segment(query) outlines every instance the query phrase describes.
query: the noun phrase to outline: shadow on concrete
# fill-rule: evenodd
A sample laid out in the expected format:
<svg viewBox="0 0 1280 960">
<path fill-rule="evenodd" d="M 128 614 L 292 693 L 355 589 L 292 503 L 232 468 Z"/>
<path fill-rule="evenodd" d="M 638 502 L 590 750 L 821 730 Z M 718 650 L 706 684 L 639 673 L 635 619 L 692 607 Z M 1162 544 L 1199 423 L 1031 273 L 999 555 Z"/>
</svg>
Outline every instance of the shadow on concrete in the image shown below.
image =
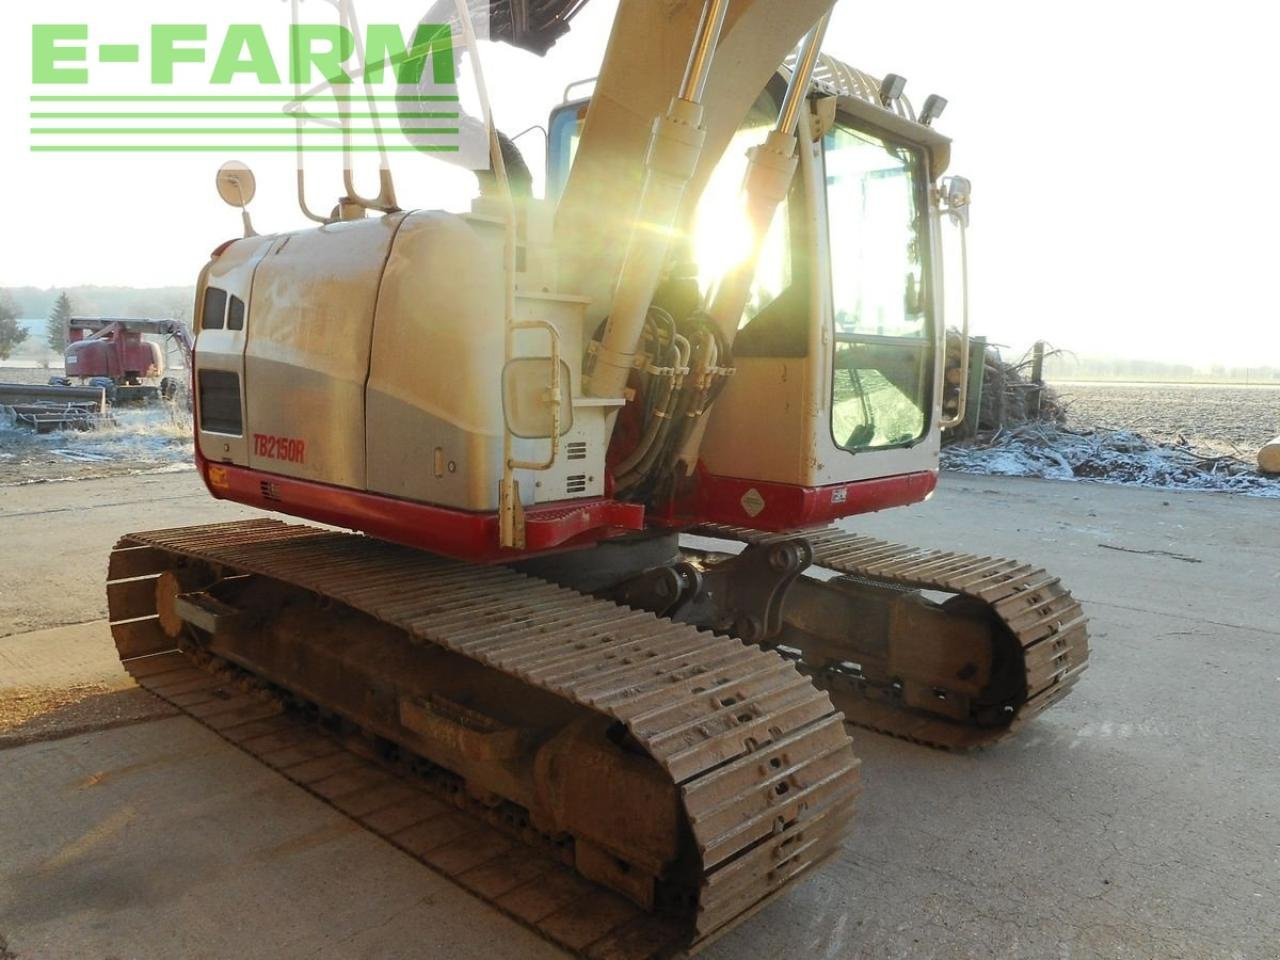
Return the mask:
<svg viewBox="0 0 1280 960">
<path fill-rule="evenodd" d="M 0 750 L 40 741 L 55 739 L 177 715 L 178 711 L 141 688 L 110 689 L 106 684 L 78 684 L 65 689 L 23 688 L 0 692 Z"/>
</svg>

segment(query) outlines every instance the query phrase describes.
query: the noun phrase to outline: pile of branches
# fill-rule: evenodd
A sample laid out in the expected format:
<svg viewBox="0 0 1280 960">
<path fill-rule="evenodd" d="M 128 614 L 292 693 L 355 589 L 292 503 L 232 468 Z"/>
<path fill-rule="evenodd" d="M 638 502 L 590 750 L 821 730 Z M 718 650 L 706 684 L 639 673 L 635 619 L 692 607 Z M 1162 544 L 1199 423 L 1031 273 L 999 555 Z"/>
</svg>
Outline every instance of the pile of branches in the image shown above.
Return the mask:
<svg viewBox="0 0 1280 960">
<path fill-rule="evenodd" d="M 943 449 L 940 462 L 944 469 L 977 474 L 1091 480 L 1169 489 L 1222 491 L 1280 498 L 1280 478 L 1269 478 L 1256 471 L 1252 465 L 1234 456 L 1209 456 L 1199 453 L 1184 441 L 1175 445 L 1161 445 L 1129 431 L 1098 429 L 1069 429 L 1057 423 L 1029 423 L 998 430 L 963 444 L 950 446 Z"/>
<path fill-rule="evenodd" d="M 1067 407 L 1054 388 L 1032 382 L 1033 355 L 1030 351 L 1014 363 L 1005 361 L 998 346 L 987 345 L 985 355 L 971 354 L 970 364 L 983 363 L 983 385 L 977 427 L 977 431 L 994 431 L 1027 423 L 1043 423 L 1062 424 L 1066 422 Z M 955 330 L 949 330 L 947 335 L 946 380 L 950 405 L 949 414 L 955 410 L 955 399 L 961 376 L 961 334 Z M 1055 348 L 1048 348 L 1044 355 L 1046 360 L 1063 352 Z M 952 431 L 947 438 L 950 443 L 960 439 L 960 431 Z"/>
</svg>

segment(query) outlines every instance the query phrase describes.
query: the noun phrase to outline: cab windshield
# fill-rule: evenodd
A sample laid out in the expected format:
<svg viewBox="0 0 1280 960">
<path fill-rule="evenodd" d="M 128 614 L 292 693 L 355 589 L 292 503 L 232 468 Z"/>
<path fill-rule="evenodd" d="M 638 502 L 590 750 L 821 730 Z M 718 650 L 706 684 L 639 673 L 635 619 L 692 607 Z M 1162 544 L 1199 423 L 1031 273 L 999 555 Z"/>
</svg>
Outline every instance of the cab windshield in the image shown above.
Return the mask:
<svg viewBox="0 0 1280 960">
<path fill-rule="evenodd" d="M 931 402 L 932 358 L 926 275 L 922 161 L 916 151 L 839 124 L 824 139 L 835 336 L 832 418 L 833 439 L 844 449 L 859 450 L 909 445 L 925 436 Z"/>
</svg>

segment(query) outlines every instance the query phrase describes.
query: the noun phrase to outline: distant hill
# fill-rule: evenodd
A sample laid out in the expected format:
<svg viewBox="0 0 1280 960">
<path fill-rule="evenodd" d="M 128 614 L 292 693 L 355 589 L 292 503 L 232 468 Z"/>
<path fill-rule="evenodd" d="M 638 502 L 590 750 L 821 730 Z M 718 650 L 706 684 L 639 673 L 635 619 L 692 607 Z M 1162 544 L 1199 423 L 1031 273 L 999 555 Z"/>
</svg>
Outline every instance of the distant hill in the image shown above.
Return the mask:
<svg viewBox="0 0 1280 960">
<path fill-rule="evenodd" d="M 1220 364 L 1204 367 L 1108 356 L 1092 356 L 1064 353 L 1045 358 L 1045 377 L 1049 382 L 1067 380 L 1158 382 L 1183 383 L 1204 382 L 1263 383 L 1280 382 L 1280 367 L 1260 364 L 1254 367 L 1229 367 Z"/>
<path fill-rule="evenodd" d="M 6 289 L 17 304 L 19 316 L 25 318 L 43 318 L 49 315 L 59 294 L 66 292 L 72 300 L 73 310 L 76 315 L 164 318 L 190 320 L 194 296 L 194 287 L 169 287 L 147 288 L 94 286 L 75 286 L 63 288 L 10 287 Z M 32 329 L 32 336 L 43 333 L 43 325 L 37 330 Z"/>
</svg>

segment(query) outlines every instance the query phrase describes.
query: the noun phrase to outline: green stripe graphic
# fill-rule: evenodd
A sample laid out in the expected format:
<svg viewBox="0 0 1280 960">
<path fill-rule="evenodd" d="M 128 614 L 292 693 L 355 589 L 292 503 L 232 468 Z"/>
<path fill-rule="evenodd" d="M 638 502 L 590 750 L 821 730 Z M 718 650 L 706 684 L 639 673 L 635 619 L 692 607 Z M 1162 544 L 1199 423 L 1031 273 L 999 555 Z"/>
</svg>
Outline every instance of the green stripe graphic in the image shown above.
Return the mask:
<svg viewBox="0 0 1280 960">
<path fill-rule="evenodd" d="M 56 144 L 52 145 L 32 145 L 31 152 L 113 152 L 134 153 L 157 152 L 293 152 L 299 148 L 293 145 L 127 145 Z M 384 148 L 386 152 L 459 152 L 460 148 L 455 145 L 389 145 Z M 303 144 L 300 149 L 304 152 L 339 152 L 344 150 L 343 145 L 315 144 Z M 377 145 L 354 145 L 348 148 L 351 152 L 379 152 Z"/>
<path fill-rule="evenodd" d="M 265 135 L 312 135 L 319 134 L 340 135 L 345 132 L 356 135 L 396 132 L 392 130 L 373 128 L 353 128 L 345 131 L 341 128 L 255 128 L 213 127 L 207 128 L 77 128 L 31 128 L 30 133 L 38 135 L 187 135 L 237 135 L 242 134 Z M 459 128 L 405 127 L 403 132 L 437 135 L 458 134 Z"/>
<path fill-rule="evenodd" d="M 257 95 L 224 96 L 206 95 L 88 95 L 74 96 L 52 95 L 36 95 L 31 97 L 32 102 L 221 102 L 277 102 L 281 103 L 336 102 L 394 102 L 417 103 L 436 102 L 458 102 L 457 95 L 381 95 L 369 97 L 365 96 L 318 96 L 298 98 L 285 96 Z"/>
<path fill-rule="evenodd" d="M 32 112 L 29 117 L 34 120 L 131 119 L 199 120 L 208 119 L 226 120 L 235 119 L 267 119 L 276 120 L 297 118 L 310 119 L 349 119 L 374 120 L 435 119 L 458 119 L 458 112 L 395 112 L 373 113 L 338 112 L 319 112 L 308 110 L 294 112 L 280 111 L 261 112 L 197 113 L 182 112 L 178 113 L 156 112 Z"/>
</svg>

